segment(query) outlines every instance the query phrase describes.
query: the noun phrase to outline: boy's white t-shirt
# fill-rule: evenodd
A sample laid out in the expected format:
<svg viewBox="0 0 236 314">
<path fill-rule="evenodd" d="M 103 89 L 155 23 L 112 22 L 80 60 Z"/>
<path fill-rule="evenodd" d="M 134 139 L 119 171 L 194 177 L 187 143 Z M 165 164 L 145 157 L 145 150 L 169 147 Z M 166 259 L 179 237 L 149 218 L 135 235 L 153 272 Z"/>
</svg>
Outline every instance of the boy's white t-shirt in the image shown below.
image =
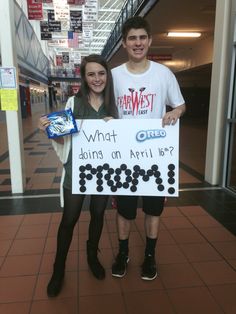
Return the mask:
<svg viewBox="0 0 236 314">
<path fill-rule="evenodd" d="M 140 74 L 134 74 L 128 71 L 126 64 L 123 64 L 113 69 L 112 69 L 115 97 L 119 113 L 119 117 L 124 119 L 143 118 L 147 119 L 152 118 L 162 118 L 166 111 L 166 107 L 167 105 L 175 108 L 185 103 L 177 81 L 173 73 L 165 66 L 155 62 L 151 61 L 148 70 Z"/>
</svg>

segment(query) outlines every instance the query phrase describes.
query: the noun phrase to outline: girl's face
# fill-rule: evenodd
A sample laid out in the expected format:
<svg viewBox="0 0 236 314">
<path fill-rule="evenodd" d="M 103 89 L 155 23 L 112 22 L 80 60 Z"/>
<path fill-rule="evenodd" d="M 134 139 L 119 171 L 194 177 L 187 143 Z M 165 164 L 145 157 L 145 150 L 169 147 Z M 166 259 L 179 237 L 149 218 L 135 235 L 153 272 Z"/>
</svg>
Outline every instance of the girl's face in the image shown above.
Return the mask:
<svg viewBox="0 0 236 314">
<path fill-rule="evenodd" d="M 101 65 L 95 62 L 90 62 L 86 64 L 85 71 L 85 79 L 89 88 L 90 92 L 97 94 L 101 94 L 103 91 L 106 85 L 107 81 L 107 72 L 105 68 Z"/>
</svg>

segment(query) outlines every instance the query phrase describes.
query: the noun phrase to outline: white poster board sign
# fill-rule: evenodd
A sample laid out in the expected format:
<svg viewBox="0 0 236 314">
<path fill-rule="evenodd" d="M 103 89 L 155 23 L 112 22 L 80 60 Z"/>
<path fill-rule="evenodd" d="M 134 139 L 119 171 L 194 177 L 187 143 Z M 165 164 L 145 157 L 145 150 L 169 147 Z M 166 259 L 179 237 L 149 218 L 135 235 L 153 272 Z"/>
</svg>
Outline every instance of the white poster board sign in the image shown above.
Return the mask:
<svg viewBox="0 0 236 314">
<path fill-rule="evenodd" d="M 80 132 L 73 135 L 72 146 L 73 155 L 72 170 L 73 174 L 72 179 L 72 194 L 96 194 L 119 195 L 138 195 L 161 196 L 178 196 L 179 172 L 179 121 L 175 125 L 162 127 L 162 119 L 114 119 L 107 122 L 103 120 L 83 120 L 85 121 L 77 120 L 78 128 Z"/>
</svg>

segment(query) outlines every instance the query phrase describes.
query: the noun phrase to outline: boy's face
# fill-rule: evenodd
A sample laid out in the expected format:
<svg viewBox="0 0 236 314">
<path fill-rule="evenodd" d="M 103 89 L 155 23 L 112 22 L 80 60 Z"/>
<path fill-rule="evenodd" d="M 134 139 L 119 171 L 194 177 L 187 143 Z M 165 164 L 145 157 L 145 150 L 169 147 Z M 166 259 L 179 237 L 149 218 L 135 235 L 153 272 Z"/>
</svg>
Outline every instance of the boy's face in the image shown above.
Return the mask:
<svg viewBox="0 0 236 314">
<path fill-rule="evenodd" d="M 122 41 L 123 46 L 126 50 L 127 51 L 129 60 L 132 60 L 136 62 L 141 61 L 146 58 L 147 53 L 152 41 L 152 39 L 150 38 L 145 30 L 145 29 L 140 28 L 142 29 L 130 29 L 125 40 Z"/>
</svg>

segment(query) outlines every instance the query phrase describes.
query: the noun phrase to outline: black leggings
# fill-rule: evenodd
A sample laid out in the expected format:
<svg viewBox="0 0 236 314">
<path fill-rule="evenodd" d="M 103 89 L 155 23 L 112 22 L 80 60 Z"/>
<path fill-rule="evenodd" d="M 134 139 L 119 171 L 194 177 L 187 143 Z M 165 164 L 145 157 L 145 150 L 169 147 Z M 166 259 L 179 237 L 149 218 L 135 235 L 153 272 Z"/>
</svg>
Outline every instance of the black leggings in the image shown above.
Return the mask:
<svg viewBox="0 0 236 314">
<path fill-rule="evenodd" d="M 66 259 L 72 239 L 74 227 L 78 220 L 81 212 L 84 199 L 86 195 L 72 194 L 70 189 L 64 189 L 64 209 L 57 236 L 57 250 L 54 267 L 62 270 L 65 266 Z M 103 227 L 104 216 L 104 212 L 107 204 L 108 196 L 106 195 L 91 195 L 90 204 L 90 215 L 91 217 L 89 225 L 89 242 L 94 248 L 98 248 L 98 244 L 100 239 Z"/>
</svg>

